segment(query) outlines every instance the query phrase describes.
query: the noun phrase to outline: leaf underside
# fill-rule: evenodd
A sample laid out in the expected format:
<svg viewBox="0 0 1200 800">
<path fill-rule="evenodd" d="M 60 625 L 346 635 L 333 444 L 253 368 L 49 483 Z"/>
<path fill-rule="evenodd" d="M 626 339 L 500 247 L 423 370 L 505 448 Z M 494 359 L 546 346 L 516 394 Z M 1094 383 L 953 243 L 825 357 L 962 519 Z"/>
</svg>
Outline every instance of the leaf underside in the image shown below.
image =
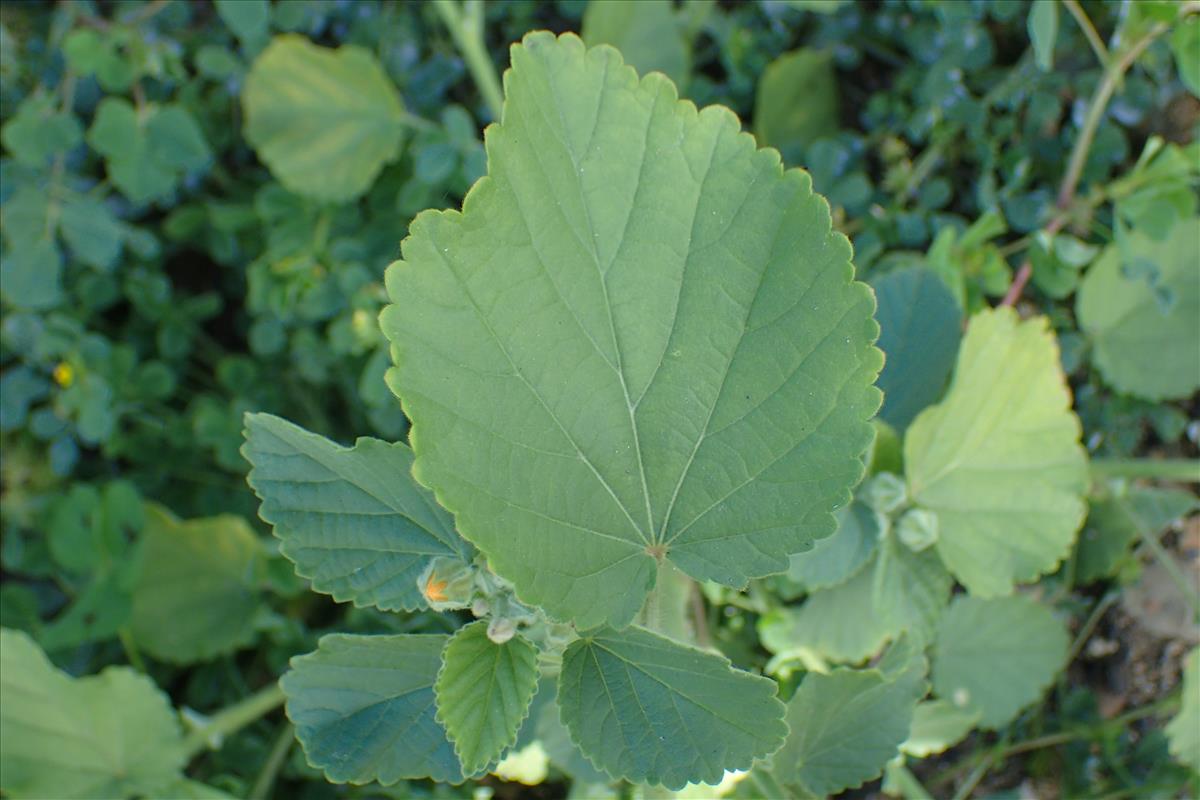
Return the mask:
<svg viewBox="0 0 1200 800">
<path fill-rule="evenodd" d="M 868 421 L 881 401 L 872 383 L 881 366 L 871 292 L 853 279 L 848 242 L 831 231 L 828 206 L 801 171 L 782 172 L 777 152 L 757 149 L 729 110 L 677 101 L 674 86 L 659 73 L 639 79 L 611 47 L 585 49 L 578 37 L 533 33 L 513 48 L 502 121 L 485 132 L 489 172 L 469 193 L 462 212 L 425 212 L 413 221 L 402 257 L 386 274 L 391 304 L 380 318 L 397 366 L 388 378 L 412 422 L 416 475 L 455 516 L 459 527 L 526 601 L 584 629 L 603 623 L 628 625 L 653 584 L 657 557 L 665 557 L 694 578 L 734 585 L 787 569 L 788 557 L 833 531 L 832 511 L 848 502 L 872 434 Z"/>
<path fill-rule="evenodd" d="M 403 779 L 429 778 L 435 781 L 457 783 L 464 779 L 457 756 L 443 726 L 437 721 L 434 686 L 441 661 L 441 653 L 449 637 L 442 635 L 414 635 L 372 636 L 333 634 L 321 638 L 316 652 L 292 658 L 290 671 L 279 682 L 287 698 L 287 714 L 296 727 L 296 733 L 310 765 L 321 769 L 330 782 L 364 784 L 375 780 L 387 786 Z"/>
<path fill-rule="evenodd" d="M 767 756 L 782 744 L 788 729 L 783 721 L 784 705 L 777 699 L 775 682 L 732 668 L 727 659 L 677 643 L 642 628 L 630 627 L 622 631 L 602 630 L 572 642 L 565 651 L 557 690 L 561 716 L 575 743 L 595 765 L 615 777 L 638 783 L 660 784 L 675 791 L 690 783 L 718 783 L 727 770 L 748 769 L 755 759 Z"/>
<path fill-rule="evenodd" d="M 470 557 L 470 546 L 456 534 L 451 516 L 437 505 L 430 493 L 411 479 L 412 452 L 404 445 L 364 438 L 348 449 L 269 414 L 248 414 L 245 419 L 246 441 L 242 453 L 253 466 L 247 480 L 261 500 L 260 516 L 273 526 L 283 554 L 295 564 L 299 575 L 311 579 L 315 590 L 359 606 L 372 605 L 384 610 L 411 610 L 426 606 L 417 579 L 431 559 L 438 556 Z"/>
</svg>

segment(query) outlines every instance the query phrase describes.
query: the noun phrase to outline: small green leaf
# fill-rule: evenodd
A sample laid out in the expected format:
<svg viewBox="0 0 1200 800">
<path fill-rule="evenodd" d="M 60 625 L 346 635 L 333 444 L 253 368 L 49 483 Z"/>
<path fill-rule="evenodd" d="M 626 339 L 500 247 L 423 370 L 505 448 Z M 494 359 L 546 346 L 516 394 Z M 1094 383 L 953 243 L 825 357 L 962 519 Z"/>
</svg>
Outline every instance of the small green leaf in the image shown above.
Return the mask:
<svg viewBox="0 0 1200 800">
<path fill-rule="evenodd" d="M 215 0 L 215 5 L 218 15 L 245 47 L 253 48 L 264 42 L 269 32 L 270 14 L 270 3 L 266 0 Z"/>
<path fill-rule="evenodd" d="M 835 661 L 858 662 L 877 652 L 884 643 L 906 631 L 919 643 L 931 640 L 942 611 L 948 599 L 953 581 L 934 551 L 914 552 L 890 533 L 883 538 L 862 569 L 844 583 L 813 592 L 799 609 L 790 608 L 769 612 L 758 624 L 764 647 L 776 654 L 807 648 Z"/>
<path fill-rule="evenodd" d="M 938 514 L 937 551 L 948 569 L 973 593 L 988 596 L 1010 593 L 1017 582 L 1030 581 L 1051 570 L 1067 555 L 1085 514 L 1083 495 L 1089 484 L 1086 456 L 1079 442 L 1081 424 L 1070 409 L 1071 401 L 1059 361 L 1058 349 L 1045 317 L 1020 322 L 1012 309 L 1002 308 L 974 315 L 960 350 L 954 380 L 943 402 L 922 412 L 911 425 L 905 440 L 905 468 L 911 497 L 917 505 Z"/>
<path fill-rule="evenodd" d="M 805 150 L 818 138 L 834 133 L 838 126 L 838 96 L 836 78 L 830 52 L 807 49 L 800 49 L 782 55 L 767 65 L 757 86 L 754 117 L 754 131 L 761 145 L 774 147 L 781 151 L 787 164 L 800 163 Z"/>
<path fill-rule="evenodd" d="M 1138 539 L 1139 529 L 1151 535 L 1159 535 L 1166 526 L 1197 508 L 1197 498 L 1187 490 L 1134 486 L 1114 491 L 1106 496 L 1090 500 L 1088 517 L 1076 547 L 1075 581 L 1082 585 L 1111 576 L 1118 570 L 1132 543 Z"/>
<path fill-rule="evenodd" d="M 870 557 L 875 548 L 881 533 L 880 520 L 876 512 L 863 503 L 856 501 L 837 512 L 838 527 L 832 536 L 818 541 L 811 551 L 792 555 L 787 576 L 811 590 L 830 587 L 844 582 L 857 572 Z"/>
<path fill-rule="evenodd" d="M 253 639 L 255 616 L 262 601 L 253 578 L 255 564 L 262 555 L 261 543 L 242 517 L 227 515 L 180 521 L 159 505 L 146 504 L 146 524 L 142 534 L 142 572 L 133 592 L 132 633 L 139 645 L 160 660 L 181 663 L 199 661 L 245 646 Z"/>
<path fill-rule="evenodd" d="M 201 169 L 211 160 L 211 152 L 196 121 L 186 109 L 178 105 L 149 106 L 140 112 L 124 98 L 110 96 L 102 100 L 87 135 L 88 143 L 105 158 L 110 178 L 120 191 L 133 202 L 140 204 L 169 198 L 183 173 Z"/>
<path fill-rule="evenodd" d="M 1094 360 L 1107 381 L 1118 390 L 1153 400 L 1186 398 L 1200 387 L 1200 342 L 1195 321 L 1200 318 L 1200 271 L 1196 267 L 1196 242 L 1200 240 L 1200 216 L 1176 221 L 1164 239 L 1155 239 L 1139 230 L 1130 230 L 1122 237 L 1120 246 L 1110 245 L 1088 271 L 1077 294 L 1076 309 L 1081 329 L 1089 335 L 1095 349 Z"/>
<path fill-rule="evenodd" d="M 898 754 L 900 745 L 906 739 L 917 702 L 926 691 L 923 656 L 910 670 L 888 675 L 875 669 L 861 671 L 838 669 L 828 674 L 809 673 L 788 704 L 787 721 L 791 729 L 787 742 L 772 758 L 772 774 L 782 784 L 796 786 L 809 795 L 823 797 L 856 787 L 881 775 L 886 764 Z"/>
<path fill-rule="evenodd" d="M 106 271 L 112 269 L 121 252 L 124 239 L 124 232 L 118 220 L 104 203 L 85 196 L 81 196 L 65 202 L 61 209 L 60 223 L 62 235 L 76 259 L 85 264 Z"/>
<path fill-rule="evenodd" d="M 272 172 L 289 190 L 338 203 L 362 195 L 371 185 L 384 165 L 398 157 L 403 129 L 404 112 L 398 94 L 375 56 L 368 50 L 350 44 L 334 50 L 317 46 L 301 35 L 289 34 L 276 37 L 255 61 L 245 83 L 242 100 L 246 118 L 245 135 Z"/>
<path fill-rule="evenodd" d="M 918 758 L 924 758 L 930 755 L 941 753 L 961 741 L 978 723 L 981 716 L 979 710 L 961 708 L 948 700 L 935 699 L 917 704 L 908 737 L 901 747 L 902 752 Z"/>
<path fill-rule="evenodd" d="M 753 761 L 777 750 L 787 733 L 783 704 L 777 699 L 775 682 L 732 668 L 726 658 L 680 644 L 640 628 L 633 627 L 620 631 L 604 629 L 573 641 L 564 653 L 557 695 L 563 720 L 577 745 L 592 762 L 611 775 L 637 783 L 660 784 L 675 791 L 690 783 L 718 783 L 727 770 L 748 769 Z"/>
<path fill-rule="evenodd" d="M 436 720 L 435 684 L 447 635 L 366 636 L 333 634 L 321 638 L 317 651 L 291 659 L 291 670 L 279 682 L 287 697 L 287 714 L 295 725 L 309 764 L 322 770 L 330 782 L 363 784 L 374 780 L 388 786 L 404 779 L 430 778 L 435 781 L 456 783 L 464 780 L 459 761 L 442 725 Z"/>
<path fill-rule="evenodd" d="M 644 75 L 652 71 L 662 72 L 681 88 L 686 86 L 691 66 L 691 44 L 684 38 L 680 22 L 677 18 L 673 0 L 639 0 L 635 2 L 612 2 L 608 0 L 590 0 L 585 10 L 582 23 L 582 39 L 590 46 L 605 44 L 618 48 L 627 63 Z"/>
<path fill-rule="evenodd" d="M 22 102 L 0 132 L 0 137 L 4 145 L 18 162 L 34 168 L 43 168 L 51 157 L 69 151 L 83 140 L 82 126 L 72 114 L 59 110 L 56 96 L 50 95 L 31 95 Z"/>
<path fill-rule="evenodd" d="M 942 618 L 933 652 L 932 675 L 934 690 L 938 696 L 962 708 L 979 710 L 981 727 L 997 729 L 1010 721 L 1025 707 L 1036 701 L 1065 665 L 1069 640 L 1066 630 L 1048 608 L 1025 596 L 985 599 L 959 595 Z"/>
<path fill-rule="evenodd" d="M 1040 70 L 1047 71 L 1052 70 L 1055 43 L 1058 31 L 1058 0 L 1034 0 L 1027 19 L 1027 28 L 1034 50 L 1036 62 Z"/>
<path fill-rule="evenodd" d="M 881 331 L 878 345 L 885 354 L 885 365 L 877 383 L 884 393 L 884 403 L 879 415 L 894 428 L 902 432 L 919 412 L 941 397 L 953 368 L 961 337 L 962 313 L 954 296 L 939 277 L 927 268 L 907 268 L 890 272 L 873 282 L 878 304 L 876 315 Z"/>
<path fill-rule="evenodd" d="M 1174 23 L 1175 27 L 1171 35 L 1170 42 L 1181 81 L 1193 95 L 1200 97 L 1200 16 L 1193 13 Z"/>
<path fill-rule="evenodd" d="M 471 547 L 456 534 L 452 518 L 410 476 L 412 453 L 405 445 L 363 438 L 347 449 L 282 419 L 266 414 L 247 414 L 243 454 L 253 467 L 247 480 L 262 501 L 260 516 L 274 527 L 284 555 L 294 563 L 299 574 L 312 580 L 314 589 L 360 606 L 374 605 L 384 610 L 412 610 L 426 605 L 417 580 L 433 558 L 443 556 L 470 560 Z"/>
<path fill-rule="evenodd" d="M 788 558 L 834 530 L 833 510 L 845 504 L 861 474 L 880 395 L 871 384 L 881 365 L 871 291 L 853 280 L 848 242 L 830 230 L 829 210 L 803 172 L 782 170 L 775 151 L 757 150 L 728 110 L 681 104 L 671 83 L 655 72 L 640 81 L 609 46 L 586 50 L 579 38 L 538 32 L 512 48 L 503 121 L 487 131 L 488 175 L 471 190 L 463 212 L 425 212 L 416 218 L 386 281 L 392 304 L 380 319 L 397 365 L 387 377 L 413 423 L 414 473 L 455 515 L 461 533 L 480 547 L 497 573 L 514 583 L 519 598 L 585 630 L 603 623 L 626 625 L 645 602 L 662 556 L 693 578 L 733 585 L 787 569 Z"/>
<path fill-rule="evenodd" d="M 488 638 L 488 621 L 480 620 L 462 628 L 451 637 L 442 654 L 443 663 L 435 685 L 439 720 L 445 727 L 467 776 L 477 774 L 498 760 L 502 753 L 515 743 L 518 730 L 527 714 L 538 683 L 537 650 L 520 634 L 499 645 Z"/>
<path fill-rule="evenodd" d="M 0 631 L 0 742 L 0 789 L 13 800 L 55 798 L 138 797 L 163 792 L 177 780 L 185 759 L 178 719 L 166 698 L 150 679 L 124 667 L 110 667 L 98 675 L 75 679 L 55 668 L 27 634 L 6 630 Z"/>
<path fill-rule="evenodd" d="M 1200 648 L 1196 648 L 1186 657 L 1181 690 L 1182 703 L 1178 713 L 1166 726 L 1170 752 L 1175 758 L 1195 771 L 1200 772 Z"/>
<path fill-rule="evenodd" d="M 772 653 L 782 656 L 805 648 L 836 662 L 858 663 L 875 653 L 888 641 L 891 627 L 881 615 L 876 614 L 873 595 L 874 573 L 872 559 L 849 579 L 838 585 L 813 592 L 799 608 L 781 608 L 768 612 L 758 621 L 758 632 L 764 646 Z"/>
</svg>

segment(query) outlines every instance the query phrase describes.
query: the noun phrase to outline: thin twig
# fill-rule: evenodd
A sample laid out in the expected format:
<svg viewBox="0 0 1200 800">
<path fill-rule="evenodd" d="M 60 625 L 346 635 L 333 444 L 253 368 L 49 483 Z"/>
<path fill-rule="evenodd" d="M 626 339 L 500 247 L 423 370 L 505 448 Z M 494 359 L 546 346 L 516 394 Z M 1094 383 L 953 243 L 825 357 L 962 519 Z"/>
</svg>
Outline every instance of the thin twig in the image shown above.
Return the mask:
<svg viewBox="0 0 1200 800">
<path fill-rule="evenodd" d="M 1079 25 L 1093 50 L 1102 67 L 1108 68 L 1110 57 L 1107 49 L 1090 19 L 1076 0 L 1061 0 Z"/>
</svg>

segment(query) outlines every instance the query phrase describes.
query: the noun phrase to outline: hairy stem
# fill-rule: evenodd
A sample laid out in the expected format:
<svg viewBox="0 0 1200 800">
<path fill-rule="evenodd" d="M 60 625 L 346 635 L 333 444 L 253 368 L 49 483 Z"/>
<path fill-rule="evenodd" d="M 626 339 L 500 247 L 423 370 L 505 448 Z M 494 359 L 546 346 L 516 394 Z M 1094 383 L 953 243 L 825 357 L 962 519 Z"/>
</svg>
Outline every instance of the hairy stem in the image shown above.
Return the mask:
<svg viewBox="0 0 1200 800">
<path fill-rule="evenodd" d="M 478 0 L 465 0 L 465 5 L 461 5 L 455 0 L 434 0 L 434 6 L 453 38 L 465 62 L 480 93 L 487 104 L 495 120 L 500 120 L 503 98 L 499 78 L 485 46 L 483 35 L 483 4 Z"/>
<path fill-rule="evenodd" d="M 189 733 L 184 742 L 184 751 L 189 759 L 212 747 L 226 737 L 231 735 L 276 709 L 283 704 L 285 697 L 282 690 L 276 682 L 269 686 L 220 711 L 211 717 L 205 724 Z"/>
<path fill-rule="evenodd" d="M 277 776 L 285 761 L 295 741 L 295 733 L 293 725 L 289 722 L 285 722 L 282 726 L 270 753 L 261 769 L 247 800 L 267 800 L 271 795 Z"/>
</svg>

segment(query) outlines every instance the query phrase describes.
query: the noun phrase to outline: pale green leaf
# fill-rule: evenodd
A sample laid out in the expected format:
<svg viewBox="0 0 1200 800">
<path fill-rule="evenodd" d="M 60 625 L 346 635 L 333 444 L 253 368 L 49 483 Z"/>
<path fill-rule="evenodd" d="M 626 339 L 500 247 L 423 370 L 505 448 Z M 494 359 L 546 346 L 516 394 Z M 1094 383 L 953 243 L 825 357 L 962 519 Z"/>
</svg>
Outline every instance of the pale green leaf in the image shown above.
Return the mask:
<svg viewBox="0 0 1200 800">
<path fill-rule="evenodd" d="M 314 589 L 360 606 L 373 605 L 385 610 L 416 609 L 426 605 L 417 580 L 433 557 L 453 555 L 469 561 L 471 548 L 455 533 L 453 520 L 410 475 L 412 453 L 405 445 L 363 438 L 347 449 L 282 419 L 266 414 L 248 414 L 245 418 L 246 441 L 242 453 L 253 466 L 247 481 L 262 500 L 260 516 L 273 525 L 284 555 L 295 563 L 298 574 L 312 580 Z"/>
<path fill-rule="evenodd" d="M 838 127 L 838 91 L 830 52 L 807 49 L 800 49 L 782 55 L 767 65 L 758 83 L 754 110 L 754 131 L 761 145 L 779 148 L 788 163 L 799 163 L 808 146 L 822 136 L 834 133 Z"/>
<path fill-rule="evenodd" d="M 1182 704 L 1179 711 L 1166 727 L 1170 752 L 1176 759 L 1200 773 L 1200 648 L 1192 650 L 1186 658 L 1181 689 Z"/>
<path fill-rule="evenodd" d="M 19 308 L 35 310 L 51 308 L 60 304 L 64 298 L 61 285 L 63 257 L 54 239 L 48 235 L 18 248 L 10 247 L 0 255 L 0 294 L 6 304 Z"/>
<path fill-rule="evenodd" d="M 660 71 L 682 88 L 686 86 L 691 65 L 691 44 L 684 38 L 681 23 L 677 18 L 673 0 L 590 0 L 584 12 L 581 36 L 589 46 L 608 44 L 618 49 L 626 62 L 643 74 L 653 71 Z"/>
<path fill-rule="evenodd" d="M 828 674 L 809 673 L 788 704 L 787 720 L 791 731 L 785 746 L 772 757 L 772 775 L 782 784 L 797 787 L 807 794 L 822 797 L 853 788 L 881 775 L 887 762 L 897 755 L 908 734 L 915 707 L 926 690 L 923 658 L 918 656 L 908 670 L 891 674 L 875 669 L 861 670 L 838 669 Z"/>
<path fill-rule="evenodd" d="M 1076 309 L 1081 329 L 1088 334 L 1094 347 L 1094 361 L 1108 382 L 1120 391 L 1155 400 L 1189 397 L 1200 385 L 1200 268 L 1200 216 L 1177 221 L 1163 240 L 1154 239 L 1137 229 L 1124 233 L 1120 247 L 1111 244 L 1087 272 L 1077 295 Z"/>
<path fill-rule="evenodd" d="M 575 36 L 535 33 L 513 48 L 502 124 L 487 129 L 489 175 L 470 192 L 463 212 L 426 212 L 417 217 L 387 280 L 392 303 L 380 319 L 398 365 L 388 376 L 412 423 L 416 475 L 456 517 L 460 532 L 483 550 L 496 572 L 513 582 L 520 598 L 584 629 L 605 622 L 624 626 L 640 608 L 654 579 L 656 558 L 666 557 L 691 577 L 734 585 L 788 568 L 788 557 L 834 530 L 833 510 L 849 502 L 849 489 L 860 478 L 880 393 L 870 385 L 881 365 L 870 291 L 852 280 L 848 243 L 830 231 L 829 210 L 801 171 L 782 172 L 776 152 L 756 149 L 728 110 L 680 103 L 670 82 L 654 72 L 640 81 L 608 46 L 587 50 Z"/>
<path fill-rule="evenodd" d="M 537 649 L 519 634 L 499 645 L 488 638 L 488 621 L 480 620 L 460 629 L 449 640 L 442 655 L 443 664 L 435 685 L 439 720 L 445 727 L 462 764 L 464 774 L 474 775 L 497 761 L 502 753 L 515 743 L 518 731 L 529 710 L 538 682 Z"/>
<path fill-rule="evenodd" d="M 961 708 L 948 700 L 935 699 L 917 704 L 908 737 L 901 747 L 904 753 L 920 758 L 943 752 L 963 739 L 979 722 L 981 712 L 973 708 Z"/>
<path fill-rule="evenodd" d="M 569 732 L 561 720 L 557 700 L 557 684 L 550 680 L 547 686 L 543 686 L 539 691 L 539 697 L 543 692 L 548 695 L 547 701 L 536 711 L 537 715 L 533 728 L 537 741 L 541 742 L 552 764 L 570 776 L 576 784 L 606 784 L 613 781 L 607 774 L 597 769 L 584 755 L 572 739 Z"/>
<path fill-rule="evenodd" d="M 787 574 L 789 578 L 801 584 L 810 591 L 841 584 L 858 571 L 872 554 L 881 534 L 880 520 L 876 512 L 863 503 L 855 501 L 837 512 L 838 527 L 832 536 L 818 541 L 812 550 L 792 556 Z"/>
<path fill-rule="evenodd" d="M 998 728 L 1012 720 L 1022 709 L 1036 701 L 1065 665 L 1069 640 L 1065 629 L 1048 608 L 1027 597 L 1019 596 L 986 599 L 958 596 L 942 618 L 933 652 L 932 669 L 933 688 L 938 696 L 960 707 L 980 711 L 980 726 L 991 729 Z"/>
<path fill-rule="evenodd" d="M 437 781 L 457 783 L 463 779 L 459 761 L 442 725 L 436 720 L 435 684 L 447 635 L 366 636 L 333 634 L 321 638 L 317 651 L 291 659 L 291 669 L 279 682 L 287 697 L 287 715 L 294 723 L 309 764 L 322 770 L 330 782 L 363 784 L 375 780 L 387 786 L 403 779 L 428 778 Z"/>
<path fill-rule="evenodd" d="M 885 365 L 877 383 L 885 394 L 880 416 L 898 431 L 903 431 L 922 410 L 941 397 L 953 368 L 961 337 L 962 313 L 957 302 L 943 280 L 930 270 L 922 268 L 908 268 L 890 272 L 873 282 L 878 304 L 876 315 L 881 330 L 878 345 L 885 354 Z"/>
<path fill-rule="evenodd" d="M 291 191 L 330 201 L 345 201 L 360 195 L 369 188 L 384 165 L 398 157 L 403 129 L 404 111 L 395 88 L 372 52 L 351 44 L 333 50 L 317 46 L 301 35 L 288 34 L 275 37 L 253 64 L 242 93 L 246 137 L 275 176 Z"/>
<path fill-rule="evenodd" d="M 225 515 L 181 521 L 160 506 L 147 503 L 141 550 L 142 566 L 133 593 L 131 625 L 134 638 L 143 649 L 161 660 L 186 663 L 205 659 L 243 647 L 253 640 L 255 615 L 262 602 L 252 571 L 263 553 L 260 542 L 245 520 L 237 516 Z"/>
<path fill-rule="evenodd" d="M 718 783 L 726 770 L 748 769 L 755 759 L 767 756 L 781 745 L 788 729 L 783 722 L 784 706 L 777 698 L 774 681 L 733 669 L 726 658 L 678 643 L 641 628 L 631 627 L 621 631 L 603 629 L 571 642 L 564 654 L 558 687 L 558 701 L 563 721 L 583 753 L 606 773 L 634 782 L 658 784 L 677 790 L 689 783 Z"/>
<path fill-rule="evenodd" d="M 938 515 L 937 550 L 949 571 L 973 593 L 986 596 L 1010 593 L 1017 582 L 1030 581 L 1051 570 L 1067 555 L 1085 514 L 1083 495 L 1089 484 L 1086 456 L 1079 442 L 1080 423 L 1071 410 L 1071 400 L 1058 358 L 1058 349 L 1045 317 L 1021 322 L 1011 308 L 999 308 L 974 315 L 960 350 L 953 382 L 943 402 L 922 412 L 910 426 L 905 441 L 905 468 L 912 501 Z"/>
<path fill-rule="evenodd" d="M 99 798 L 153 795 L 176 782 L 185 759 L 178 719 L 166 698 L 150 679 L 124 667 L 110 667 L 98 675 L 75 679 L 55 668 L 28 635 L 5 629 L 0 634 L 0 782 L 5 797 L 37 799 Z"/>
<path fill-rule="evenodd" d="M 1040 70 L 1049 71 L 1053 68 L 1054 47 L 1058 32 L 1058 10 L 1059 0 L 1033 0 L 1027 19 L 1027 28 L 1034 51 L 1036 63 Z"/>
</svg>

